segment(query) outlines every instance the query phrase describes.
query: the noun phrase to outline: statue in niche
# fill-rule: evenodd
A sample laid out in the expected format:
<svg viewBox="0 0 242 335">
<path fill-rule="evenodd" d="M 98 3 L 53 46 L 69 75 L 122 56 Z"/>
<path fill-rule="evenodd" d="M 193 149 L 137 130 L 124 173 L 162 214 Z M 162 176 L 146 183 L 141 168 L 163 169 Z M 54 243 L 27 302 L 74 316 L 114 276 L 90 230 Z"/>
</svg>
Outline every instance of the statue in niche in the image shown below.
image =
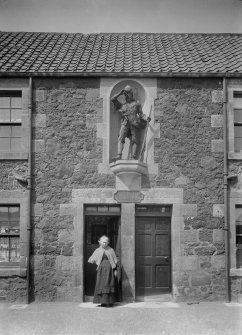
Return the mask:
<svg viewBox="0 0 242 335">
<path fill-rule="evenodd" d="M 146 117 L 142 110 L 141 104 L 133 98 L 133 91 L 131 86 L 128 85 L 118 93 L 111 98 L 113 104 L 116 111 L 120 112 L 122 116 L 121 125 L 118 140 L 118 151 L 117 156 L 113 158 L 113 162 L 117 160 L 122 159 L 122 154 L 124 146 L 125 140 L 127 137 L 130 141 L 131 147 L 131 159 L 139 159 L 138 154 L 140 150 L 141 140 L 141 132 L 147 125 L 151 119 L 149 116 L 146 120 Z M 123 94 L 125 98 L 125 103 L 121 103 L 117 98 Z"/>
</svg>

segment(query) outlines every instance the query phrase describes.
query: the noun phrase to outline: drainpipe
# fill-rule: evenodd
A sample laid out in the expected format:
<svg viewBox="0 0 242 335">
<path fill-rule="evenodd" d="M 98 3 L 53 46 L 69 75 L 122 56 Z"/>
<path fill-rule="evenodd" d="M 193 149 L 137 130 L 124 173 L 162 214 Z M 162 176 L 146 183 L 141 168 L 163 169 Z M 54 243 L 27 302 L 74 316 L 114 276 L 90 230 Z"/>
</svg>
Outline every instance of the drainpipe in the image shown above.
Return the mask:
<svg viewBox="0 0 242 335">
<path fill-rule="evenodd" d="M 225 258 L 226 280 L 226 302 L 230 302 L 230 282 L 229 278 L 230 272 L 230 264 L 229 241 L 229 223 L 228 214 L 229 210 L 228 191 L 228 145 L 227 122 L 227 81 L 225 77 L 223 79 L 223 109 L 224 131 L 224 220 L 225 242 Z"/>
<path fill-rule="evenodd" d="M 29 77 L 29 103 L 28 107 L 29 111 L 29 147 L 28 168 L 28 174 L 27 178 L 28 182 L 27 187 L 28 196 L 28 200 L 27 227 L 27 243 L 26 247 L 27 263 L 27 288 L 26 303 L 29 304 L 30 302 L 30 255 L 31 233 L 31 223 L 32 215 L 31 211 L 32 205 L 31 193 L 32 189 L 32 77 Z"/>
</svg>

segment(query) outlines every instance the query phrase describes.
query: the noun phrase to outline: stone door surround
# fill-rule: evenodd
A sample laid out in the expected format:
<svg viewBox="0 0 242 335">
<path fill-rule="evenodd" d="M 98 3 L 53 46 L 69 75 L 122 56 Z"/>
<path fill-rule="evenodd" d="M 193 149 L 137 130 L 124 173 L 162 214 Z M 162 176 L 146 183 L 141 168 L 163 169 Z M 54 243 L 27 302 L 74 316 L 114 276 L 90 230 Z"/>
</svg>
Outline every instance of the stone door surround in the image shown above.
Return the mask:
<svg viewBox="0 0 242 335">
<path fill-rule="evenodd" d="M 84 205 L 89 204 L 117 204 L 114 196 L 117 190 L 115 189 L 108 189 L 95 188 L 91 189 L 74 189 L 72 192 L 72 204 L 64 204 L 60 206 L 60 215 L 73 215 L 74 233 L 73 275 L 73 283 L 77 283 L 72 287 L 73 296 L 78 297 L 77 301 L 83 301 L 84 281 L 83 271 L 84 267 L 84 259 L 83 255 L 84 241 Z M 141 192 L 144 196 L 140 204 L 156 204 L 163 205 L 167 204 L 172 205 L 171 232 L 172 268 L 172 277 L 173 279 L 181 269 L 181 264 L 183 260 L 180 234 L 183 229 L 184 223 L 183 216 L 193 209 L 194 205 L 189 205 L 183 204 L 183 190 L 178 188 L 154 188 L 141 190 Z M 131 302 L 135 301 L 135 207 L 136 203 L 121 203 L 121 259 L 123 275 L 122 282 L 122 291 L 124 301 Z M 172 289 L 173 297 L 177 290 L 172 278 Z M 65 299 L 65 293 L 62 288 L 62 299 Z M 68 288 L 68 295 L 70 298 L 70 288 Z"/>
</svg>

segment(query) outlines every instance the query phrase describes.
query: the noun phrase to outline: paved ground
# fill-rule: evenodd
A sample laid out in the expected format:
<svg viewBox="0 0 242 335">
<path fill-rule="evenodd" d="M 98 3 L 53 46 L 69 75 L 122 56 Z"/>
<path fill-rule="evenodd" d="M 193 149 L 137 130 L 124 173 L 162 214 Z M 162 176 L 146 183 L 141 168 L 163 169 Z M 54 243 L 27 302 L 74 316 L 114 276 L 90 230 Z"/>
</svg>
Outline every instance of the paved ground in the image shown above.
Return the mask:
<svg viewBox="0 0 242 335">
<path fill-rule="evenodd" d="M 0 335 L 94 335 L 105 334 L 120 335 L 137 334 L 162 335 L 221 335 L 233 335 L 242 334 L 242 304 L 210 303 L 190 304 L 178 304 L 170 302 L 165 302 L 161 303 L 145 303 L 121 304 L 113 308 L 99 308 L 91 303 L 33 303 L 29 305 L 0 304 Z"/>
</svg>

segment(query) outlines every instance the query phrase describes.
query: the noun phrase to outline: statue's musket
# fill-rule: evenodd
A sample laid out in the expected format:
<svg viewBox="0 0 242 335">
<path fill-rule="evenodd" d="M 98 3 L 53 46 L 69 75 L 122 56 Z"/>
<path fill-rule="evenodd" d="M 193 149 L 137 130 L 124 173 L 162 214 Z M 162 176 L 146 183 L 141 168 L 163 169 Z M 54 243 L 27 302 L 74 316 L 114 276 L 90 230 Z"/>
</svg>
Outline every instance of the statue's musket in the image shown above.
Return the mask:
<svg viewBox="0 0 242 335">
<path fill-rule="evenodd" d="M 144 138 L 142 145 L 141 151 L 140 152 L 139 159 L 142 157 L 145 147 L 146 140 L 148 128 L 150 120 L 148 121 L 147 122 L 145 131 Z M 149 119 L 151 116 L 152 108 L 152 104 L 151 106 L 149 115 Z"/>
</svg>

